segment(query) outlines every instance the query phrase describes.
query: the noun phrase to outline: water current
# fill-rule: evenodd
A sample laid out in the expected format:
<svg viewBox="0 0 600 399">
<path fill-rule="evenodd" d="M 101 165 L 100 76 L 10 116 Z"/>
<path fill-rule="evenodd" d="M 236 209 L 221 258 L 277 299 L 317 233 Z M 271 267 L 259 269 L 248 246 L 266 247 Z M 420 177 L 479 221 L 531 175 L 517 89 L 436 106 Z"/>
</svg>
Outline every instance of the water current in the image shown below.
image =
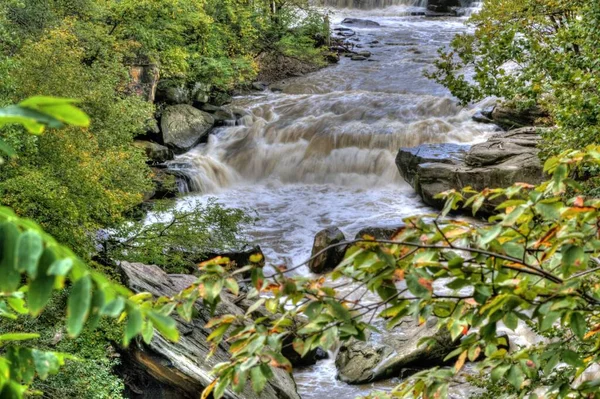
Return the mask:
<svg viewBox="0 0 600 399">
<path fill-rule="evenodd" d="M 345 17 L 363 18 L 378 22 L 381 26 L 351 27 L 357 34 L 350 38 L 357 50 L 373 53 L 368 61 L 355 61 L 342 57 L 340 63 L 308 75 L 289 79 L 280 84 L 281 92 L 266 92 L 235 98 L 234 107 L 246 115 L 233 126 L 218 128 L 206 143 L 177 158 L 173 165 L 187 165 L 186 173 L 190 178 L 189 190 L 194 191 L 179 202 L 178 207 L 186 207 L 191 202 L 205 202 L 212 196 L 225 206 L 250 209 L 260 218 L 249 230 L 249 240 L 260 245 L 271 264 L 298 264 L 309 256 L 315 232 L 335 224 L 350 238 L 363 227 L 399 225 L 406 216 L 430 211 L 399 176 L 394 159 L 399 148 L 428 143 L 471 143 L 483 141 L 494 128 L 471 121 L 476 107 L 462 109 L 445 89 L 422 75 L 435 61 L 438 47 L 447 46 L 455 34 L 465 31 L 465 18 L 428 18 L 411 15 L 423 12 L 422 2 L 405 0 L 326 0 L 332 22 L 336 28 Z M 394 381 L 362 386 L 350 386 L 335 380 L 335 368 L 332 359 L 321 361 L 315 366 L 294 372 L 302 399 L 313 399 L 329 397 L 344 399 L 367 393 L 373 386 L 384 389 L 393 386 Z"/>
</svg>

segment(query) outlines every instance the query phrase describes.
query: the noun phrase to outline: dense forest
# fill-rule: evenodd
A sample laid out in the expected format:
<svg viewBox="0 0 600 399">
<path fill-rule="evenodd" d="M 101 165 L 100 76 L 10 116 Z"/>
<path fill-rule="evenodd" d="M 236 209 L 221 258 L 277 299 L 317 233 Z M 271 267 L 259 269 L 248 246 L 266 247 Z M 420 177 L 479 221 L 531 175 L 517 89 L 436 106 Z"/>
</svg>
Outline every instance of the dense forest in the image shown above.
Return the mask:
<svg viewBox="0 0 600 399">
<path fill-rule="evenodd" d="M 382 389 L 368 387 L 365 398 L 447 398 L 457 386 L 468 386 L 468 397 L 600 398 L 600 199 L 598 195 L 600 103 L 600 3 L 580 0 L 486 0 L 467 18 L 468 2 L 444 1 L 376 3 L 375 10 L 403 10 L 388 23 L 352 18 L 332 23 L 327 1 L 287 0 L 3 0 L 0 4 L 0 205 L 0 397 L 95 398 L 182 397 L 221 398 L 300 398 L 291 371 L 333 356 L 340 381 L 356 385 L 409 375 Z M 284 121 L 233 107 L 236 96 L 290 96 L 279 109 L 290 109 L 313 95 L 335 77 L 312 83 L 306 94 L 279 82 L 322 72 L 338 61 L 349 73 L 376 74 L 379 41 L 398 54 L 406 46 L 415 58 L 423 51 L 387 37 L 374 41 L 372 29 L 388 33 L 401 18 L 426 24 L 458 20 L 469 25 L 441 47 L 430 66 L 418 72 L 439 86 L 445 101 L 452 96 L 448 126 L 463 112 L 472 112 L 461 127 L 493 130 L 464 153 L 464 161 L 442 160 L 403 148 L 393 148 L 400 175 L 415 189 L 428 214 L 410 214 L 394 229 L 361 230 L 352 241 L 331 227 L 316 234 L 310 260 L 299 264 L 272 264 L 248 233 L 260 213 L 226 206 L 211 198 L 182 208 L 180 188 L 189 186 L 189 177 L 167 163 L 199 145 L 211 149 L 210 134 L 222 127 L 241 136 L 230 147 L 242 147 L 244 128 L 263 116 L 267 133 L 301 125 L 300 141 L 310 142 L 309 123 L 320 116 L 316 107 L 306 119 Z M 167 138 L 169 115 L 182 108 L 209 121 L 201 139 Z M 414 324 L 413 352 L 377 350 L 370 338 Z M 333 91 L 333 97 L 365 92 L 352 81 Z M 323 139 L 329 128 L 318 126 L 316 146 L 321 153 L 330 150 Z M 341 125 L 345 104 L 334 104 L 329 114 Z M 524 331 L 536 337 L 532 344 L 509 342 Z M 443 103 L 437 101 L 432 124 L 441 125 Z M 293 140 L 264 136 L 280 149 Z M 352 117 L 368 120 L 371 111 L 357 108 Z M 341 133 L 331 152 L 349 138 Z M 379 149 L 375 139 L 360 151 Z M 372 108 L 388 106 L 379 96 Z M 351 356 L 370 352 L 356 364 Z M 376 114 L 383 121 L 394 112 Z M 384 19 L 379 11 L 366 15 Z"/>
</svg>

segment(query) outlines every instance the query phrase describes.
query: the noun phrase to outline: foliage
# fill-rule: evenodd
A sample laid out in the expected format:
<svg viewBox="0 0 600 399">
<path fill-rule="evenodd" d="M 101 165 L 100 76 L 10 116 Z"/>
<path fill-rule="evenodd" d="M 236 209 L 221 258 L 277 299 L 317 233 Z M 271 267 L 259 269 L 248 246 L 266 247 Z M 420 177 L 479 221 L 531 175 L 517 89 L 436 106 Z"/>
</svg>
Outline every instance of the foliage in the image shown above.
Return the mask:
<svg viewBox="0 0 600 399">
<path fill-rule="evenodd" d="M 173 204 L 169 201 L 157 204 L 148 219 L 132 222 L 127 222 L 110 232 L 110 238 L 103 243 L 102 255 L 108 259 L 116 259 L 158 265 L 170 273 L 188 273 L 196 269 L 197 263 L 215 253 L 242 247 L 244 243 L 242 232 L 243 226 L 254 221 L 241 210 L 225 208 L 212 199 L 205 205 L 201 203 L 179 203 L 177 209 L 172 209 Z"/>
<path fill-rule="evenodd" d="M 143 293 L 135 295 L 123 287 L 111 282 L 103 275 L 92 270 L 69 249 L 59 244 L 33 221 L 20 218 L 8 208 L 0 207 L 0 241 L 2 248 L 0 258 L 0 318 L 16 321 L 19 315 L 39 316 L 48 304 L 54 292 L 63 291 L 68 283 L 70 288 L 67 300 L 65 325 L 67 334 L 74 338 L 80 336 L 85 327 L 94 330 L 103 317 L 126 319 L 122 342 L 126 347 L 136 336 L 141 335 L 147 343 L 151 340 L 155 329 L 168 339 L 177 340 L 178 334 L 174 320 L 169 317 L 163 302 L 153 302 L 151 294 Z M 72 356 L 62 353 L 42 350 L 24 345 L 24 342 L 38 339 L 40 334 L 12 329 L 16 325 L 6 321 L 0 334 L 0 397 L 20 398 L 29 393 L 29 386 L 37 379 L 43 380 L 56 373 Z M 85 125 L 89 122 L 86 115 L 73 108 L 64 99 L 38 98 L 21 103 L 21 107 L 3 110 L 3 115 L 11 115 L 8 122 L 14 122 L 15 113 L 24 119 L 24 126 L 31 128 L 33 132 L 39 132 L 39 124 L 54 125 L 61 121 L 68 122 L 69 118 L 77 116 L 78 123 Z M 39 112 L 28 115 L 21 108 L 34 108 Z M 55 107 L 43 106 L 54 103 Z"/>
<path fill-rule="evenodd" d="M 215 308 L 223 288 L 237 295 L 238 288 L 233 278 L 236 273 L 251 273 L 251 286 L 245 295 L 255 301 L 245 316 L 223 315 L 210 321 L 207 326 L 214 329 L 208 340 L 214 345 L 227 341 L 232 360 L 215 366 L 215 381 L 203 394 L 220 398 L 228 386 L 239 393 L 249 377 L 258 392 L 271 376 L 270 366 L 290 370 L 291 364 L 281 353 L 283 340 L 293 337 L 294 349 L 303 355 L 316 348 L 331 349 L 338 340 L 365 339 L 367 329 L 374 328 L 366 321 L 375 317 L 387 320 L 387 328 L 392 329 L 408 316 L 422 323 L 433 317 L 461 344 L 446 359 L 457 358 L 454 367 L 430 369 L 417 373 L 390 392 L 372 393 L 373 398 L 410 397 L 427 398 L 448 396 L 450 386 L 464 380 L 463 367 L 466 361 L 479 362 L 476 366 L 490 376 L 492 383 L 510 385 L 499 397 L 521 397 L 532 394 L 533 388 L 546 387 L 545 398 L 598 397 L 600 379 L 582 380 L 584 371 L 598 363 L 600 284 L 600 200 L 579 195 L 580 186 L 572 177 L 583 169 L 600 164 L 600 146 L 592 146 L 583 151 L 568 151 L 548 160 L 544 166 L 551 178 L 537 187 L 521 183 L 505 189 L 487 189 L 479 193 L 467 188 L 462 192 L 449 191 L 440 195 L 448 200 L 442 214 L 410 217 L 391 239 L 377 241 L 370 237 L 339 245 L 351 244 L 342 263 L 333 272 L 315 279 L 288 275 L 296 268 L 279 268 L 274 276 L 266 279 L 260 266 L 252 265 L 232 273 L 226 269 L 227 260 L 219 258 L 199 265 L 203 273 L 196 285 L 183 294 L 192 299 L 201 297 L 208 306 Z M 538 344 L 508 352 L 506 338 L 497 331 L 499 322 L 513 330 L 524 324 L 546 339 Z M 461 205 L 476 212 L 486 200 L 496 204 L 499 213 L 483 225 L 447 218 L 448 213 Z M 354 292 L 372 291 L 380 301 L 362 303 L 340 296 L 338 289 L 349 284 L 354 284 Z M 253 320 L 252 313 L 263 305 L 271 315 Z M 424 338 L 421 345 L 434 343 L 430 338 Z M 296 322 L 302 314 L 307 322 Z"/>
<path fill-rule="evenodd" d="M 497 96 L 524 107 L 537 103 L 549 111 L 560 129 L 549 133 L 544 144 L 546 153 L 558 153 L 568 148 L 581 148 L 598 141 L 600 99 L 597 88 L 600 71 L 598 64 L 600 5 L 596 2 L 577 0 L 492 0 L 484 2 L 482 11 L 472 16 L 470 20 L 473 31 L 455 37 L 449 50 L 440 50 L 440 58 L 436 63 L 436 70 L 428 75 L 448 87 L 452 93 L 465 103 L 479 100 L 489 96 Z"/>
</svg>

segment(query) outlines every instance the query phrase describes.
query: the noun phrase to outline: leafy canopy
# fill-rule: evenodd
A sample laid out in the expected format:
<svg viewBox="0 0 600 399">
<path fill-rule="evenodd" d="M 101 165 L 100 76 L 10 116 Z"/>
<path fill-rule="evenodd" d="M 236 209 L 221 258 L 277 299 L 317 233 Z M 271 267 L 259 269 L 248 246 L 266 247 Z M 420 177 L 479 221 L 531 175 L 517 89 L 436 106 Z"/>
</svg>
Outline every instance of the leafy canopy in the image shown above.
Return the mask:
<svg viewBox="0 0 600 399">
<path fill-rule="evenodd" d="M 489 96 L 496 96 L 511 102 L 517 107 L 528 107 L 534 104 L 539 104 L 550 112 L 559 129 L 549 132 L 543 145 L 548 154 L 557 154 L 569 148 L 580 148 L 598 142 L 600 99 L 597 88 L 600 77 L 600 71 L 598 63 L 600 45 L 600 4 L 596 1 L 566 0 L 486 0 L 480 13 L 473 15 L 469 22 L 473 31 L 455 36 L 450 49 L 441 49 L 436 68 L 429 76 L 449 88 L 453 95 L 466 103 L 480 100 Z"/>
<path fill-rule="evenodd" d="M 168 315 L 169 309 L 164 306 L 167 299 L 155 303 L 149 293 L 134 294 L 120 285 L 113 283 L 103 275 L 91 269 L 69 249 L 59 244 L 33 221 L 18 217 L 10 208 L 0 207 L 0 276 L 0 318 L 14 320 L 20 315 L 27 314 L 35 318 L 43 312 L 55 291 L 62 291 L 70 283 L 66 312 L 66 330 L 70 337 L 78 337 L 85 327 L 93 330 L 104 316 L 126 320 L 122 343 L 126 346 L 140 334 L 147 343 L 151 341 L 155 329 L 168 339 L 177 340 L 179 335 L 174 322 Z M 27 346 L 27 342 L 40 338 L 38 333 L 14 332 L 9 330 L 0 332 L 0 398 L 21 398 L 30 393 L 28 389 L 35 379 L 45 380 L 49 375 L 56 374 L 66 361 L 74 358 L 67 354 L 39 350 L 34 347 Z M 0 124 L 13 123 L 23 124 L 33 133 L 40 133 L 45 127 L 73 123 L 85 126 L 89 124 L 88 116 L 72 105 L 73 101 L 48 97 L 39 97 L 26 100 L 18 105 L 0 110 Z"/>
</svg>

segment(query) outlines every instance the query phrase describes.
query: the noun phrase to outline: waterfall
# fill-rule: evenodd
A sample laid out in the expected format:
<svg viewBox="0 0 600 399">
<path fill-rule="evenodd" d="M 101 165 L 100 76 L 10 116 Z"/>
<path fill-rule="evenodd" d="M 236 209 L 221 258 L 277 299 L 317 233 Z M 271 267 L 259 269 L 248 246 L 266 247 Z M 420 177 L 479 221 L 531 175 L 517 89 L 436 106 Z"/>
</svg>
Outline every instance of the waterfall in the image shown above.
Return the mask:
<svg viewBox="0 0 600 399">
<path fill-rule="evenodd" d="M 426 7 L 428 0 L 317 0 L 316 2 L 321 5 L 340 9 L 344 8 L 365 9 L 375 9 L 396 6 L 405 6 Z"/>
</svg>

